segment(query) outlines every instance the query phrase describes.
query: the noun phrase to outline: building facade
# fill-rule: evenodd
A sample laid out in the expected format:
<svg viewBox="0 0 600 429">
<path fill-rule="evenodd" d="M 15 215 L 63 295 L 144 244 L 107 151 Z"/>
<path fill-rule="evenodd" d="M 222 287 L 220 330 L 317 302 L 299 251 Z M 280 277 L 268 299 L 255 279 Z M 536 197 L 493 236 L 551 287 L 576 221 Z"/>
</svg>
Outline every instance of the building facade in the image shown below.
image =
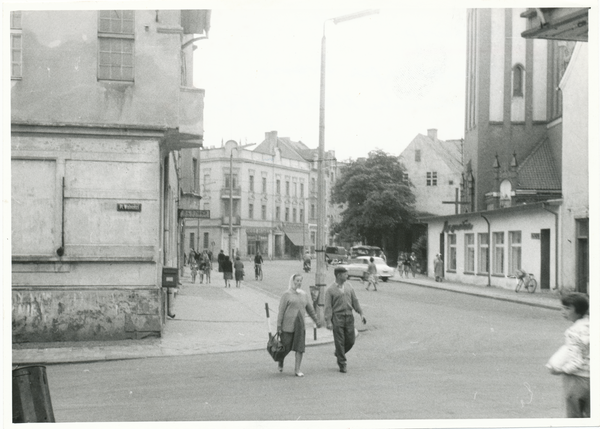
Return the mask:
<svg viewBox="0 0 600 429">
<path fill-rule="evenodd" d="M 12 194 L 12 312 L 13 342 L 133 339 L 160 335 L 164 323 L 166 294 L 162 287 L 163 268 L 179 266 L 179 204 L 183 168 L 180 149 L 197 148 L 202 144 L 204 91 L 191 86 L 192 40 L 208 33 L 210 11 L 106 11 L 16 11 L 11 13 L 11 142 Z"/>
<path fill-rule="evenodd" d="M 278 137 L 277 131 L 266 132 L 265 140 L 252 150 L 247 149 L 233 140 L 227 141 L 222 147 L 205 149 L 200 152 L 200 188 L 202 199 L 202 208 L 209 218 L 196 220 L 185 220 L 185 251 L 193 247 L 200 251 L 209 250 L 215 255 L 222 249 L 224 253 L 249 258 L 259 250 L 265 258 L 298 258 L 306 251 L 315 252 L 316 234 L 317 168 L 316 149 L 310 149 L 301 142 L 294 142 L 285 137 Z M 329 194 L 330 182 L 335 176 L 334 164 L 325 163 L 327 196 Z M 327 159 L 335 159 L 332 151 L 326 154 Z"/>
<path fill-rule="evenodd" d="M 574 289 L 587 290 L 588 200 L 587 167 L 581 165 L 581 157 L 587 154 L 587 51 L 582 42 L 533 39 L 525 39 L 528 25 L 526 18 L 537 12 L 524 9 L 472 9 L 468 11 L 467 70 L 464 163 L 461 191 L 461 215 L 423 219 L 429 226 L 428 244 L 430 249 L 429 272 L 433 273 L 433 255 L 440 252 L 444 257 L 446 275 L 450 280 L 512 288 L 512 277 L 517 269 L 523 269 L 537 277 L 542 290 Z"/>
<path fill-rule="evenodd" d="M 460 188 L 463 168 L 462 161 L 462 140 L 454 140 L 442 141 L 437 139 L 437 129 L 429 129 L 426 136 L 421 134 L 417 135 L 399 156 L 400 160 L 406 169 L 406 177 L 413 185 L 413 192 L 416 198 L 415 207 L 417 212 L 422 214 L 437 215 L 452 214 L 456 212 L 457 204 L 447 204 L 453 202 L 458 203 L 459 188 Z"/>
</svg>

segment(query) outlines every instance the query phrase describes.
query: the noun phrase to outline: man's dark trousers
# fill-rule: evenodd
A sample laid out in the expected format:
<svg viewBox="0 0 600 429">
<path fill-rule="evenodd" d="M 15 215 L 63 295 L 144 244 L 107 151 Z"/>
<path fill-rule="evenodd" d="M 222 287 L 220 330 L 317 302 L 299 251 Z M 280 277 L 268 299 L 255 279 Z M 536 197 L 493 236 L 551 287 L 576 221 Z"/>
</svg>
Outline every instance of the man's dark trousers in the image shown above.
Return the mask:
<svg viewBox="0 0 600 429">
<path fill-rule="evenodd" d="M 332 317 L 333 332 L 337 361 L 338 365 L 341 367 L 346 365 L 346 358 L 345 354 L 352 348 L 355 342 L 354 316 L 351 314 L 336 314 L 334 313 Z"/>
</svg>

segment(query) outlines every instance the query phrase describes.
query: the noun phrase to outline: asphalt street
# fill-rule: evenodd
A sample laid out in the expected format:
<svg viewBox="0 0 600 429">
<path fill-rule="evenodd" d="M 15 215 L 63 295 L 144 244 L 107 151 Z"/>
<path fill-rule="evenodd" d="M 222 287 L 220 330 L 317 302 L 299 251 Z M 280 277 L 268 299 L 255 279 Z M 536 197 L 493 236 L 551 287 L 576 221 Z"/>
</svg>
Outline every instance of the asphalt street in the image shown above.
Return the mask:
<svg viewBox="0 0 600 429">
<path fill-rule="evenodd" d="M 568 325 L 558 311 L 392 282 L 381 283 L 378 292 L 366 291 L 360 282 L 353 281 L 355 288 L 368 320 L 367 326 L 358 326 L 360 335 L 353 350 L 348 353 L 348 374 L 338 373 L 332 343 L 308 348 L 302 366 L 305 378 L 293 376 L 293 356 L 289 356 L 284 373 L 279 374 L 266 351 L 256 351 L 90 363 L 51 365 L 47 368 L 56 420 L 60 422 L 151 421 L 203 421 L 382 420 L 445 419 L 511 419 L 560 418 L 564 416 L 560 378 L 550 375 L 544 366 L 548 358 L 563 342 L 562 334 Z M 291 267 L 266 263 L 264 281 L 259 283 L 248 277 L 246 287 L 257 287 L 279 296 L 287 286 Z M 305 277 L 304 289 L 314 282 L 314 272 Z M 327 274 L 328 283 L 334 278 L 330 269 Z"/>
</svg>

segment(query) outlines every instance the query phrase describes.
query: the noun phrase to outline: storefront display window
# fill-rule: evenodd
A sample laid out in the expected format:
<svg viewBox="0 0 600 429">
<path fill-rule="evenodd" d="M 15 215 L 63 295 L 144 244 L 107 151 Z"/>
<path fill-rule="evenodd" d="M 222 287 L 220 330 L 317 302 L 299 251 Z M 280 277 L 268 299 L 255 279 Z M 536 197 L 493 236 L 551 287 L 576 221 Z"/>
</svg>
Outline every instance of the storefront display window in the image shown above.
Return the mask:
<svg viewBox="0 0 600 429">
<path fill-rule="evenodd" d="M 471 273 L 475 272 L 475 239 L 473 233 L 465 234 L 465 272 L 469 272 Z"/>
<path fill-rule="evenodd" d="M 493 260 L 493 274 L 504 274 L 504 232 L 493 232 L 493 239 L 494 253 Z"/>
<path fill-rule="evenodd" d="M 514 274 L 519 269 L 521 269 L 521 231 L 509 231 L 509 273 Z"/>
<path fill-rule="evenodd" d="M 447 269 L 450 270 L 454 270 L 455 272 L 457 265 L 456 256 L 456 234 L 448 234 L 448 265 Z"/>
<path fill-rule="evenodd" d="M 479 233 L 478 236 L 478 273 L 489 273 L 489 237 L 487 233 Z"/>
</svg>

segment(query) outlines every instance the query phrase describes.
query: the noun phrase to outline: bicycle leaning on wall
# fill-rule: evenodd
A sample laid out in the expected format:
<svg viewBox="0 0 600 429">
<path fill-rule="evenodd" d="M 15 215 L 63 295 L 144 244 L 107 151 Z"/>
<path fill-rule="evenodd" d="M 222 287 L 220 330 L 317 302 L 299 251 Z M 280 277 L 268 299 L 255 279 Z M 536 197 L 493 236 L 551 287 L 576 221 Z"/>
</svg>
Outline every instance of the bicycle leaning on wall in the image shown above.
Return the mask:
<svg viewBox="0 0 600 429">
<path fill-rule="evenodd" d="M 537 287 L 537 280 L 535 279 L 533 274 L 529 274 L 521 269 L 517 269 L 515 276 L 510 276 L 517 280 L 516 286 L 515 288 L 515 292 L 519 292 L 523 286 L 529 293 L 534 293 Z"/>
</svg>

